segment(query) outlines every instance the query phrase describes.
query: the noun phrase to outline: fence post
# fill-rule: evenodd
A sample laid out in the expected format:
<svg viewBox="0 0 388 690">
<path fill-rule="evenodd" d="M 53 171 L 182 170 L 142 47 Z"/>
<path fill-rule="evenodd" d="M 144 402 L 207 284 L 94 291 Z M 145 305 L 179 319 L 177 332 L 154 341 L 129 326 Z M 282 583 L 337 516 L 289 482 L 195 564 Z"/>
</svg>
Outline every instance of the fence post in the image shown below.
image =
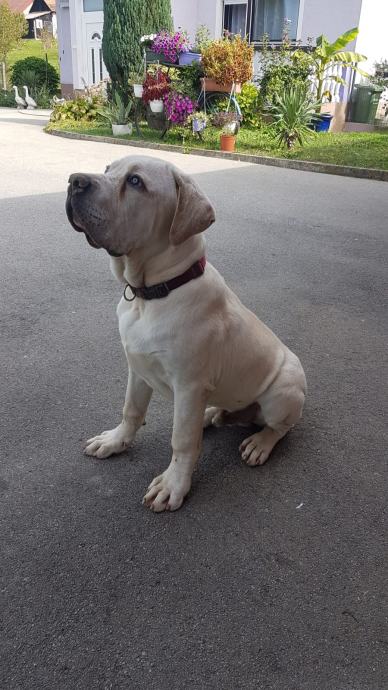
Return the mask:
<svg viewBox="0 0 388 690">
<path fill-rule="evenodd" d="M 4 62 L 1 63 L 2 81 L 2 88 L 5 92 L 7 90 L 6 77 L 6 67 Z"/>
</svg>

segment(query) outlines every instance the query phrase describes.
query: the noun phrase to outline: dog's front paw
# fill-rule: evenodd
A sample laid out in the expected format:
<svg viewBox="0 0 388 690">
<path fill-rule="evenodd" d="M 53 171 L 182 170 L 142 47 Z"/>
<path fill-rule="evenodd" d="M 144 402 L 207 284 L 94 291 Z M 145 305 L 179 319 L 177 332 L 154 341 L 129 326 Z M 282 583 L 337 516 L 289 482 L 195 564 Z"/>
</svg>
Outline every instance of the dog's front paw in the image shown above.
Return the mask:
<svg viewBox="0 0 388 690">
<path fill-rule="evenodd" d="M 86 455 L 93 456 L 99 458 L 106 458 L 110 456 L 124 451 L 130 444 L 132 440 L 132 435 L 130 435 L 124 425 L 120 424 L 119 426 L 111 430 L 105 431 L 98 435 L 89 439 L 86 443 L 84 451 Z"/>
<path fill-rule="evenodd" d="M 191 481 L 190 477 L 180 475 L 173 467 L 169 466 L 165 472 L 154 479 L 149 486 L 142 502 L 153 511 L 157 512 L 161 512 L 166 510 L 170 511 L 174 511 L 180 508 L 186 495 L 190 491 Z"/>
</svg>

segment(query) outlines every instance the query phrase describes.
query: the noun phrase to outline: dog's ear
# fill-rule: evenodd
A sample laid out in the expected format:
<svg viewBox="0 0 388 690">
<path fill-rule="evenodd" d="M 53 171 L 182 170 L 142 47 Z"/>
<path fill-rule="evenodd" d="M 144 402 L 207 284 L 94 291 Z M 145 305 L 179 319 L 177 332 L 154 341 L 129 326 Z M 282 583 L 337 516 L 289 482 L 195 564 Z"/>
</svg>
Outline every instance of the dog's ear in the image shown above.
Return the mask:
<svg viewBox="0 0 388 690">
<path fill-rule="evenodd" d="M 215 212 L 213 207 L 207 197 L 190 177 L 179 171 L 174 169 L 173 174 L 177 189 L 177 204 L 174 216 L 170 230 L 170 240 L 171 244 L 176 245 L 181 244 L 194 234 L 200 233 L 207 229 L 215 220 Z"/>
</svg>

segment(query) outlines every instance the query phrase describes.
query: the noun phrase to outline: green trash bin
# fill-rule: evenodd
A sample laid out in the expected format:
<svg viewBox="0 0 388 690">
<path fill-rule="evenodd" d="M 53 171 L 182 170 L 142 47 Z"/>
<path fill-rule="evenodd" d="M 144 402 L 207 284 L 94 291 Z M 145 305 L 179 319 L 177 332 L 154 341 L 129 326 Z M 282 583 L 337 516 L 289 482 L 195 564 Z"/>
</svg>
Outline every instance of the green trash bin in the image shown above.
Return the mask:
<svg viewBox="0 0 388 690">
<path fill-rule="evenodd" d="M 373 124 L 375 117 L 381 93 L 384 89 L 378 86 L 367 84 L 356 84 L 353 88 L 352 92 L 350 114 L 350 121 L 355 122 Z"/>
</svg>

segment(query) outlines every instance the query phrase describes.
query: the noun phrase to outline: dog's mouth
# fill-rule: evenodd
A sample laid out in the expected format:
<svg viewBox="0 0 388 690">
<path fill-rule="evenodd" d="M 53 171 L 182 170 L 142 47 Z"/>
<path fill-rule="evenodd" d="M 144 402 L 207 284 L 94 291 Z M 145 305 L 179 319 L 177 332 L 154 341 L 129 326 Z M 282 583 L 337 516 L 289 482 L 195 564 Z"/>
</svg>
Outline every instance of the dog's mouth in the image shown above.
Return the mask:
<svg viewBox="0 0 388 690">
<path fill-rule="evenodd" d="M 73 228 L 78 232 L 84 233 L 85 236 L 88 242 L 92 247 L 97 249 L 102 248 L 93 238 L 89 233 L 86 227 L 77 219 L 77 222 L 75 221 L 73 207 L 71 201 L 71 193 L 70 189 L 69 189 L 66 201 L 66 213 L 69 221 Z"/>
<path fill-rule="evenodd" d="M 89 231 L 79 218 L 77 216 L 77 220 L 74 219 L 74 211 L 72 203 L 72 196 L 71 189 L 69 186 L 66 202 L 66 213 L 69 221 L 72 226 L 76 231 L 84 234 L 89 245 L 94 248 L 98 249 L 102 248 L 106 250 L 109 255 L 115 257 L 119 257 L 124 254 L 121 252 L 117 252 L 98 243 L 96 241 L 91 235 Z"/>
</svg>

